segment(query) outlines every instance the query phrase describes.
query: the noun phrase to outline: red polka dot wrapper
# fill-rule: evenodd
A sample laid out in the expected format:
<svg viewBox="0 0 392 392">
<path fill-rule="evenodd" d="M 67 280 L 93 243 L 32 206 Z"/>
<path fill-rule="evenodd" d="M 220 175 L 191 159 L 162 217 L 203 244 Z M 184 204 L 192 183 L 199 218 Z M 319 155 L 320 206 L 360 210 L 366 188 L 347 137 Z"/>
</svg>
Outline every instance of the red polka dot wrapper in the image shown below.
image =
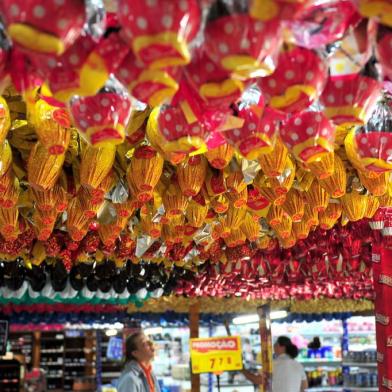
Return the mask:
<svg viewBox="0 0 392 392">
<path fill-rule="evenodd" d="M 239 99 L 244 87 L 244 83 L 239 80 L 231 78 L 229 72 L 223 69 L 214 63 L 207 54 L 203 52 L 199 52 L 194 55 L 191 63 L 185 69 L 185 75 L 188 84 L 208 107 L 214 109 L 224 109 L 229 107 L 231 103 Z"/>
<path fill-rule="evenodd" d="M 350 27 L 355 26 L 360 20 L 360 16 L 357 11 L 355 6 L 351 0 L 329 0 L 320 2 L 311 1 L 296 14 L 294 18 L 287 23 L 287 26 L 290 30 L 293 39 L 297 45 L 311 49 L 321 48 L 342 38 Z"/>
<path fill-rule="evenodd" d="M 130 46 L 138 59 L 151 68 L 155 69 L 183 65 L 189 63 L 191 58 L 189 44 L 195 37 L 199 29 L 200 23 L 200 9 L 197 0 L 181 0 L 177 2 L 170 0 L 124 0 L 119 3 L 117 15 L 122 28 L 122 34 L 124 39 Z"/>
<path fill-rule="evenodd" d="M 147 126 L 147 136 L 152 144 L 160 146 L 166 152 L 177 152 L 190 153 L 202 148 L 206 148 L 206 140 L 208 133 L 203 124 L 197 121 L 188 122 L 182 108 L 175 106 L 163 106 L 160 108 L 155 108 L 150 115 Z"/>
<path fill-rule="evenodd" d="M 280 131 L 280 135 L 285 144 L 289 147 L 297 159 L 303 162 L 308 163 L 316 161 L 326 154 L 334 151 L 335 127 L 322 112 L 313 112 L 309 111 L 297 114 L 288 119 Z"/>
<path fill-rule="evenodd" d="M 53 58 L 49 58 L 46 65 L 49 69 L 48 84 L 55 98 L 63 102 L 68 102 L 73 95 L 89 96 L 94 95 L 104 86 L 110 75 L 116 71 L 129 51 L 128 47 L 121 39 L 118 33 L 112 33 L 107 37 L 103 37 L 97 43 L 91 36 L 83 36 L 57 60 Z"/>
<path fill-rule="evenodd" d="M 391 108 L 387 103 L 383 102 L 378 104 L 367 124 L 356 129 L 354 141 L 359 159 L 362 165 L 368 170 L 380 173 L 390 171 L 392 170 L 392 113 Z"/>
<path fill-rule="evenodd" d="M 279 121 L 281 117 L 276 111 L 270 108 L 264 108 L 264 98 L 259 94 L 256 98 L 257 102 L 248 101 L 250 102 L 242 101 L 237 105 L 236 115 L 240 118 L 244 120 L 242 127 L 230 129 L 222 133 L 225 139 L 234 146 L 247 159 L 255 159 L 261 154 L 271 152 L 274 146 L 275 138 L 276 133 L 279 127 Z"/>
<path fill-rule="evenodd" d="M 280 21 L 276 19 L 265 21 L 254 19 L 246 12 L 236 12 L 232 13 L 220 9 L 221 2 L 217 1 L 211 8 L 205 31 L 205 38 L 204 47 L 214 62 L 227 71 L 234 74 L 238 78 L 246 79 L 255 77 L 264 76 L 271 74 L 275 68 L 277 54 L 279 50 L 281 41 L 280 26 Z"/>
<path fill-rule="evenodd" d="M 0 12 L 5 20 L 7 31 L 13 42 L 21 48 L 39 53 L 61 55 L 67 48 L 71 46 L 80 35 L 86 18 L 84 1 L 80 0 L 69 1 L 63 0 L 37 1 L 38 0 L 3 0 L 0 5 Z"/>
<path fill-rule="evenodd" d="M 133 96 L 140 101 L 148 104 L 152 107 L 160 105 L 164 103 L 168 103 L 177 91 L 179 86 L 177 80 L 181 74 L 178 67 L 169 67 L 161 69 L 152 69 L 146 68 L 144 64 L 136 58 L 134 54 L 130 51 L 117 70 L 115 74 L 118 80 L 126 86 L 131 94 Z"/>
<path fill-rule="evenodd" d="M 301 111 L 310 106 L 321 94 L 326 82 L 328 69 L 323 60 L 313 51 L 297 47 L 287 51 L 282 51 L 278 60 L 278 66 L 273 74 L 265 78 L 261 78 L 259 84 L 271 107 L 278 110 L 288 113 L 293 113 Z"/>
<path fill-rule="evenodd" d="M 125 128 L 129 120 L 131 113 L 131 99 L 129 95 L 118 81 L 111 79 L 104 88 L 96 96 L 80 97 L 74 97 L 70 104 L 70 110 L 74 120 L 74 124 L 81 135 L 92 145 L 96 147 L 112 144 L 116 145 L 122 143 L 125 137 Z"/>
<path fill-rule="evenodd" d="M 375 80 L 359 74 L 348 74 L 350 75 L 331 76 L 328 81 L 321 97 L 321 102 L 325 107 L 324 112 L 330 120 L 331 120 L 337 125 L 343 127 L 350 127 L 354 125 L 362 125 L 369 117 L 379 98 L 381 90 L 380 84 Z"/>
</svg>

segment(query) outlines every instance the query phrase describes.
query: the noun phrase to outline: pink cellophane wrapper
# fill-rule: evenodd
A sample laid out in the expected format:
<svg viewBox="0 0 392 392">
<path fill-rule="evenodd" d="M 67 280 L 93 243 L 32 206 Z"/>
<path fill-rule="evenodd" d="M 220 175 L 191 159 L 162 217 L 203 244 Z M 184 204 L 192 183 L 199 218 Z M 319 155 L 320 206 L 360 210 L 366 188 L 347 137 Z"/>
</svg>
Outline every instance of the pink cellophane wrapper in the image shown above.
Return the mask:
<svg viewBox="0 0 392 392">
<path fill-rule="evenodd" d="M 350 26 L 355 26 L 361 19 L 356 9 L 354 2 L 350 0 L 338 0 L 314 1 L 312 0 L 297 14 L 295 20 L 286 21 L 286 25 L 289 29 L 293 37 L 294 42 L 299 45 L 311 49 L 322 48 L 326 45 L 330 44 L 342 38 Z"/>
</svg>

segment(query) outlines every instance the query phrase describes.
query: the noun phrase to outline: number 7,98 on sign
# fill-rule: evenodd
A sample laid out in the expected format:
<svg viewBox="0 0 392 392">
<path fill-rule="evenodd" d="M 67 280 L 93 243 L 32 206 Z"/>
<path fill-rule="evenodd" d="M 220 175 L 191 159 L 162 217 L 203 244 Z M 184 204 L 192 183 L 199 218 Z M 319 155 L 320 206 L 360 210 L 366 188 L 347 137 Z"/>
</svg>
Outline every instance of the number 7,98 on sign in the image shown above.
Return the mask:
<svg viewBox="0 0 392 392">
<path fill-rule="evenodd" d="M 190 345 L 191 352 L 192 370 L 193 373 L 218 373 L 226 371 L 242 370 L 242 358 L 241 341 L 239 337 L 222 337 L 220 338 L 196 339 L 192 339 Z"/>
<path fill-rule="evenodd" d="M 232 359 L 231 356 L 224 357 L 220 356 L 222 357 L 213 357 L 209 358 L 211 371 L 213 371 L 217 369 L 219 369 L 226 364 L 229 365 L 233 364 L 232 363 Z"/>
</svg>

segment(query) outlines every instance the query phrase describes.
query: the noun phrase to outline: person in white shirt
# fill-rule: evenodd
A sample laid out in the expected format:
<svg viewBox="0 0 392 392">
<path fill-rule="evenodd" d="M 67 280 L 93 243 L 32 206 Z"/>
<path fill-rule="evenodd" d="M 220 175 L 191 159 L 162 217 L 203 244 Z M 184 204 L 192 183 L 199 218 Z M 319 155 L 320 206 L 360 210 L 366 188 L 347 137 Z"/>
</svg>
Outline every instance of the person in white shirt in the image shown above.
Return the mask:
<svg viewBox="0 0 392 392">
<path fill-rule="evenodd" d="M 272 384 L 272 392 L 304 392 L 308 385 L 306 375 L 303 366 L 295 360 L 298 354 L 298 348 L 291 341 L 288 337 L 280 336 L 276 341 L 274 345 L 274 351 L 276 358 L 273 363 Z M 244 369 L 242 372 L 247 379 L 256 385 L 263 385 L 264 378 L 262 374 L 255 374 Z"/>
<path fill-rule="evenodd" d="M 273 363 L 272 388 L 272 392 L 304 392 L 308 385 L 306 375 L 303 367 L 299 362 L 295 360 L 298 354 L 298 350 L 297 346 L 293 344 L 289 338 L 285 336 L 280 336 L 276 341 L 274 345 L 274 351 L 276 358 Z"/>
</svg>

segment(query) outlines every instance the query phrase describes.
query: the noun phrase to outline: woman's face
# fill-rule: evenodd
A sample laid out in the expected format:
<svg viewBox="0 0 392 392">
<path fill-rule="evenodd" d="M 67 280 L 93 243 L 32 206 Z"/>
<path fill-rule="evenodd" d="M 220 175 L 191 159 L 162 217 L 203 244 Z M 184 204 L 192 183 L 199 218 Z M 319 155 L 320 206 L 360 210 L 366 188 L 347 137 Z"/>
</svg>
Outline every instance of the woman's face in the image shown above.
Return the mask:
<svg viewBox="0 0 392 392">
<path fill-rule="evenodd" d="M 274 352 L 277 356 L 285 353 L 285 347 L 278 344 L 280 343 L 276 342 L 275 341 L 274 348 Z"/>
</svg>

